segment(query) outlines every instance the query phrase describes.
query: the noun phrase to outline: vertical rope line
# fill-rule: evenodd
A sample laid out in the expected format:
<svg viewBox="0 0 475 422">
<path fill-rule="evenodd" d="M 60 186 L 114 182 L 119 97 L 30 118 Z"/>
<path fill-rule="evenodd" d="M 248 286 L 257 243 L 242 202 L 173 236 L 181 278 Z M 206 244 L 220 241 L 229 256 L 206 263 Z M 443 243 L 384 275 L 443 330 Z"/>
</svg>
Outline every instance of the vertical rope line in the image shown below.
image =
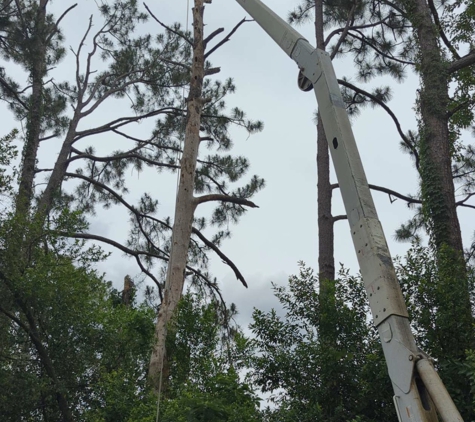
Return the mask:
<svg viewBox="0 0 475 422">
<path fill-rule="evenodd" d="M 159 422 L 160 406 L 161 395 L 162 385 L 163 364 L 163 358 L 162 356 L 161 364 L 159 380 L 159 387 L 158 392 L 157 405 L 156 422 Z"/>
</svg>

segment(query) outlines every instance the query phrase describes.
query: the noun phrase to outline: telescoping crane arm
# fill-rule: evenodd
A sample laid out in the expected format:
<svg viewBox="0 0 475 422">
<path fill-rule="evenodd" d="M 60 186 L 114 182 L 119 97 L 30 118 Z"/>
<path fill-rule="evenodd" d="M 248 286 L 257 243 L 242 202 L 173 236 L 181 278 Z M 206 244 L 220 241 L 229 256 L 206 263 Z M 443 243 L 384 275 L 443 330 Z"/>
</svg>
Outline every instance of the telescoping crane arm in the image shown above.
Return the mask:
<svg viewBox="0 0 475 422">
<path fill-rule="evenodd" d="M 349 222 L 353 242 L 369 301 L 374 323 L 378 330 L 394 392 L 394 400 L 399 422 L 437 422 L 437 412 L 443 422 L 464 422 L 428 357 L 418 349 L 410 327 L 406 305 L 397 279 L 383 230 L 376 211 L 331 60 L 328 54 L 311 46 L 305 38 L 259 0 L 236 0 L 300 68 L 299 87 L 305 92 L 314 89 L 337 177 Z"/>
</svg>

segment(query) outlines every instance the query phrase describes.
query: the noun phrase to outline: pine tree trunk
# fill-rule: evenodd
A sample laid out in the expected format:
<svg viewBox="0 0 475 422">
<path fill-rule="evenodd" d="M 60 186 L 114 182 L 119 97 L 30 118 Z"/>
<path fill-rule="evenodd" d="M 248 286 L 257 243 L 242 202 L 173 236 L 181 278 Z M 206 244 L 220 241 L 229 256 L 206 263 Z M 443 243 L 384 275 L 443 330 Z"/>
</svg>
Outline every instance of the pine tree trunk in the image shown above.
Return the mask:
<svg viewBox="0 0 475 422">
<path fill-rule="evenodd" d="M 326 283 L 335 279 L 334 250 L 334 227 L 331 209 L 332 199 L 332 190 L 330 182 L 330 164 L 328 144 L 320 115 L 319 114 L 317 128 L 317 186 L 318 208 L 318 228 L 319 256 L 318 260 L 319 268 L 320 294 L 325 294 Z M 323 0 L 315 0 L 315 29 L 317 48 L 325 50 L 324 40 L 323 19 Z"/>
<path fill-rule="evenodd" d="M 318 329 L 321 344 L 327 347 L 335 347 L 335 321 L 334 316 L 335 296 L 334 281 L 335 277 L 334 254 L 334 223 L 331 211 L 332 199 L 332 190 L 330 182 L 330 166 L 329 149 L 322 121 L 319 113 L 317 127 L 317 200 L 318 234 L 319 255 L 318 259 L 319 271 L 319 324 Z M 317 48 L 325 50 L 323 23 L 323 0 L 315 0 L 315 29 Z"/>
<path fill-rule="evenodd" d="M 456 211 L 454 186 L 451 165 L 451 147 L 449 137 L 447 105 L 449 101 L 447 68 L 444 62 L 438 42 L 438 36 L 435 26 L 432 21 L 429 6 L 425 0 L 416 0 L 415 5 L 413 23 L 416 29 L 420 47 L 420 72 L 422 85 L 420 93 L 420 105 L 422 118 L 421 155 L 421 172 L 423 197 L 432 226 L 434 241 L 438 249 L 444 244 L 463 254 L 463 247 L 460 227 Z"/>
<path fill-rule="evenodd" d="M 438 265 L 438 283 L 435 292 L 438 311 L 435 322 L 437 333 L 438 358 L 443 365 L 447 365 L 448 373 L 442 368 L 442 376 L 449 390 L 460 404 L 470 402 L 470 384 L 468 379 L 460 374 L 454 362 L 462 363 L 466 358 L 465 351 L 474 347 L 473 318 L 471 312 L 469 284 L 463 253 L 461 231 L 455 205 L 455 194 L 451 164 L 451 143 L 449 135 L 449 122 L 448 113 L 449 93 L 447 65 L 444 60 L 438 40 L 438 35 L 427 0 L 418 0 L 409 3 L 410 17 L 415 30 L 419 45 L 421 87 L 420 94 L 421 131 L 419 155 L 423 206 L 432 241 L 436 249 Z M 464 414 L 465 419 L 470 415 Z"/>
<path fill-rule="evenodd" d="M 335 293 L 334 284 L 335 276 L 334 253 L 334 224 L 331 207 L 332 203 L 332 190 L 330 180 L 330 165 L 329 148 L 321 117 L 319 112 L 317 124 L 317 204 L 318 226 L 318 239 L 319 253 L 318 262 L 319 286 L 318 331 L 320 347 L 328 351 L 336 349 Z M 317 48 L 325 51 L 323 21 L 323 0 L 315 0 L 315 31 Z M 333 404 L 341 399 L 337 386 L 333 378 L 335 373 L 329 378 L 324 374 L 321 382 L 328 386 L 335 400 L 331 403 L 323 404 L 323 414 L 333 414 Z M 329 360 L 329 364 L 338 367 L 338 362 Z M 329 352 L 330 357 L 335 356 L 335 353 Z"/>
<path fill-rule="evenodd" d="M 46 34 L 45 25 L 47 0 L 41 0 L 38 9 L 35 21 L 34 32 L 28 41 L 30 46 L 31 66 L 30 75 L 32 82 L 32 92 L 29 103 L 29 107 L 27 121 L 27 133 L 23 153 L 18 195 L 16 199 L 16 215 L 25 219 L 30 208 L 32 199 L 34 194 L 34 186 L 35 170 L 37 154 L 41 132 L 41 123 L 43 116 L 43 78 L 46 72 L 46 51 L 45 38 Z M 17 11 L 21 14 L 21 9 Z M 25 27 L 25 33 L 28 31 Z"/>
<path fill-rule="evenodd" d="M 193 51 L 193 62 L 189 96 L 187 100 L 187 120 L 179 186 L 177 195 L 170 258 L 168 265 L 163 301 L 159 310 L 155 333 L 156 337 L 149 367 L 149 379 L 154 390 L 158 392 L 160 373 L 167 368 L 165 343 L 167 332 L 167 326 L 173 314 L 182 295 L 184 283 L 188 251 L 191 235 L 193 218 L 196 205 L 193 195 L 195 172 L 200 142 L 199 130 L 204 100 L 202 96 L 202 91 L 204 76 L 204 57 L 203 26 L 204 0 L 195 0 L 193 11 L 194 44 Z"/>
</svg>

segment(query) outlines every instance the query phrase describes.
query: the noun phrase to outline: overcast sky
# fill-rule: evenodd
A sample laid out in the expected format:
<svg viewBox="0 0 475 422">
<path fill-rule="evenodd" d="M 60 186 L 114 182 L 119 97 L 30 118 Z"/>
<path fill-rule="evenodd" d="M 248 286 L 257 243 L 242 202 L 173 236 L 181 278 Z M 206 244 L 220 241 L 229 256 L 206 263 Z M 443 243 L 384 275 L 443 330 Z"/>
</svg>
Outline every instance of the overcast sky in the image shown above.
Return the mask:
<svg viewBox="0 0 475 422">
<path fill-rule="evenodd" d="M 249 137 L 241 130 L 233 131 L 235 146 L 234 153 L 248 156 L 252 166 L 248 175 L 257 174 L 265 179 L 267 186 L 253 200 L 260 208 L 250 210 L 232 230 L 234 235 L 222 245 L 223 252 L 236 263 L 247 280 L 250 288 L 246 289 L 235 279 L 233 272 L 218 259 L 213 259 L 211 271 L 218 279 L 226 300 L 237 304 L 243 325 L 248 322 L 253 308 L 267 309 L 275 304 L 271 288 L 271 281 L 284 285 L 289 275 L 297 273 L 300 259 L 316 269 L 318 256 L 317 240 L 316 151 L 316 131 L 313 121 L 316 105 L 314 94 L 301 92 L 297 86 L 297 67 L 255 23 L 247 23 L 233 36 L 232 40 L 211 56 L 213 65 L 222 67 L 221 73 L 212 77 L 222 79 L 233 77 L 237 87 L 237 93 L 227 98 L 228 105 L 241 107 L 250 118 L 262 120 L 265 125 L 264 132 Z M 399 149 L 399 138 L 392 121 L 383 110 L 367 109 L 353 121 L 354 132 L 369 182 L 396 190 L 404 194 L 417 193 L 417 177 L 411 159 Z M 139 174 L 131 173 L 131 198 L 138 198 L 145 190 L 160 200 L 160 216 L 173 215 L 176 176 L 158 175 L 152 171 Z M 376 79 L 366 89 L 390 82 L 394 94 L 390 106 L 398 117 L 404 131 L 417 128 L 413 109 L 418 80 L 416 76 L 409 74 L 404 83 L 398 84 L 388 79 Z M 393 255 L 404 253 L 409 245 L 394 242 L 394 230 L 412 214 L 401 200 L 391 204 L 387 195 L 375 192 L 373 197 Z M 234 0 L 213 0 L 212 4 L 206 6 L 205 17 L 207 35 L 219 27 L 229 30 L 247 14 Z M 78 7 L 64 19 L 62 26 L 68 45 L 76 47 L 86 28 L 90 13 L 94 14 L 98 27 L 100 20 L 94 0 L 80 0 Z M 124 242 L 128 231 L 126 213 L 113 209 L 106 211 L 100 210 L 92 223 L 91 231 Z M 139 270 L 134 260 L 125 258 L 121 252 L 114 251 L 108 261 L 99 266 L 120 290 L 125 275 L 138 276 Z M 187 0 L 149 0 L 147 4 L 162 21 L 170 24 L 177 21 L 186 26 Z M 342 262 L 354 272 L 358 270 L 347 221 L 341 221 L 336 224 L 335 254 L 337 263 Z M 123 104 L 103 108 L 84 124 L 95 125 L 105 122 L 118 113 Z M 351 58 L 334 61 L 337 77 L 345 76 L 356 82 Z M 47 167 L 57 156 L 58 142 L 42 146 L 40 167 Z M 283 17 L 297 4 L 297 0 L 267 0 L 267 4 Z M 465 244 L 469 244 L 474 228 L 468 210 L 460 213 Z M 75 70 L 71 56 L 56 69 L 55 78 L 68 78 L 67 73 Z M 57 16 L 78 0 L 57 0 L 51 4 Z M 333 215 L 344 213 L 339 193 L 335 192 Z M 103 145 L 108 139 L 99 138 L 91 140 L 99 153 L 111 150 Z M 314 44 L 313 28 L 310 24 L 297 28 Z M 137 133 L 146 136 L 151 124 L 136 124 Z M 160 31 L 159 26 L 151 22 L 146 26 L 149 31 Z M 11 119 L 11 127 L 19 124 Z"/>
</svg>

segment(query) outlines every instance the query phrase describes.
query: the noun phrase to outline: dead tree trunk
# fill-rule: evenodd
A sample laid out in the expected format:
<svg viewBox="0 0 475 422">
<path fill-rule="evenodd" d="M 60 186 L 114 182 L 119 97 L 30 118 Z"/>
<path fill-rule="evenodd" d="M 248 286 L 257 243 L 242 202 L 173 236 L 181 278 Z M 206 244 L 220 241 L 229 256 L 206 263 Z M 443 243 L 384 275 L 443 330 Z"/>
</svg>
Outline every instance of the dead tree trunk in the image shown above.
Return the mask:
<svg viewBox="0 0 475 422">
<path fill-rule="evenodd" d="M 174 312 L 181 297 L 184 284 L 187 257 L 192 229 L 192 225 L 196 203 L 193 193 L 195 172 L 200 142 L 200 124 L 202 111 L 205 100 L 202 96 L 203 81 L 205 76 L 204 65 L 203 19 L 204 9 L 204 0 L 195 0 L 195 5 L 193 9 L 193 28 L 194 32 L 193 61 L 189 95 L 187 99 L 187 110 L 185 136 L 178 191 L 176 201 L 171 250 L 166 277 L 163 300 L 159 310 L 155 333 L 155 345 L 151 357 L 148 376 L 154 390 L 158 392 L 160 375 L 163 369 L 167 367 L 166 358 L 165 342 L 167 333 L 167 326 Z"/>
</svg>

